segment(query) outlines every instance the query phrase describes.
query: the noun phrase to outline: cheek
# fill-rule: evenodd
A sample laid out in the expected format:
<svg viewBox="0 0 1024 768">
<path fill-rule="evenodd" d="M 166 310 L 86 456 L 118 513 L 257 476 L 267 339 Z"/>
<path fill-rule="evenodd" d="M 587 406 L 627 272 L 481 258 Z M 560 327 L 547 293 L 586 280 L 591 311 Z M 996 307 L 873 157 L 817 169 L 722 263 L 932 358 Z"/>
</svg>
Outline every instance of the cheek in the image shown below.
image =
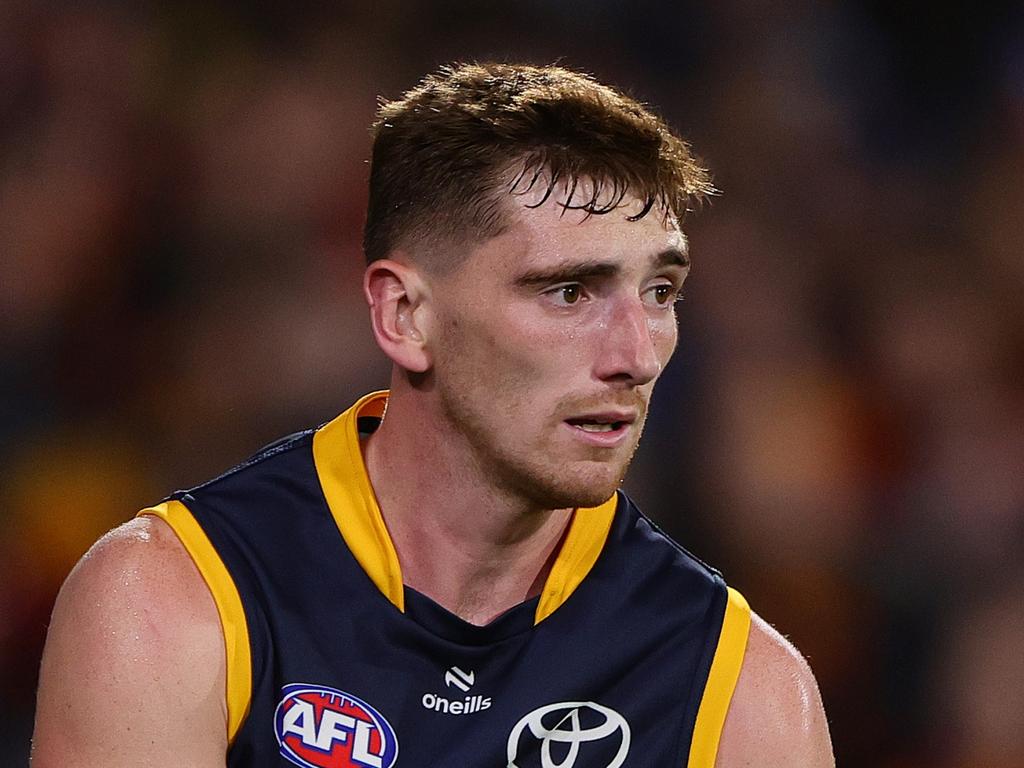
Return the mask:
<svg viewBox="0 0 1024 768">
<path fill-rule="evenodd" d="M 455 374 L 470 386 L 498 387 L 507 390 L 535 380 L 541 368 L 538 364 L 539 350 L 548 350 L 510 321 L 496 322 L 494 317 L 480 318 L 470 315 L 449 318 L 442 325 L 442 352 L 437 361 L 439 375 Z"/>
<path fill-rule="evenodd" d="M 674 316 L 667 322 L 658 321 L 649 326 L 653 345 L 663 370 L 674 353 L 678 339 L 678 329 Z"/>
</svg>

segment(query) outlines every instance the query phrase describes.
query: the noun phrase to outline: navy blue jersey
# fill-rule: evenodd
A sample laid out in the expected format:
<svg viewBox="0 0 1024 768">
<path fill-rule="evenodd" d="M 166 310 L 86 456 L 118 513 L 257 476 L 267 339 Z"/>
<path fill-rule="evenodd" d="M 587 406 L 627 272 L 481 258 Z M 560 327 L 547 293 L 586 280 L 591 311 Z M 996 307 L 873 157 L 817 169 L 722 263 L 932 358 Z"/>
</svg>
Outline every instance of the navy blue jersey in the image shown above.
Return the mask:
<svg viewBox="0 0 1024 768">
<path fill-rule="evenodd" d="M 176 531 L 209 586 L 221 615 L 227 654 L 228 767 L 303 766 L 315 768 L 618 768 L 713 767 L 721 729 L 743 658 L 749 626 L 749 608 L 721 577 L 666 537 L 620 492 L 595 509 L 577 509 L 541 594 L 482 626 L 469 624 L 403 583 L 399 563 L 363 465 L 359 432 L 383 413 L 387 393 L 374 393 L 325 426 L 281 440 L 219 478 L 143 512 L 160 516 Z"/>
</svg>

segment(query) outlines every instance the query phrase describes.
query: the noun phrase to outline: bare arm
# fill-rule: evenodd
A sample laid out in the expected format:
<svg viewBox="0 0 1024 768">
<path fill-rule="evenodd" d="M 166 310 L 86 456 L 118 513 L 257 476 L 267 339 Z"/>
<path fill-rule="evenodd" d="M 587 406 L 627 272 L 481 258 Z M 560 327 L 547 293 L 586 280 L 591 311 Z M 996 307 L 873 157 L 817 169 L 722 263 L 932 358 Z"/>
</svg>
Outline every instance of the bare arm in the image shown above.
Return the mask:
<svg viewBox="0 0 1024 768">
<path fill-rule="evenodd" d="M 54 609 L 42 662 L 33 745 L 32 768 L 79 768 L 178 765 L 193 768 L 224 768 L 226 751 L 225 650 L 217 609 L 204 581 L 172 531 L 159 519 L 144 516 L 123 525 L 100 540 L 73 570 L 61 590 Z"/>
<path fill-rule="evenodd" d="M 832 768 L 835 764 L 824 709 L 815 679 L 806 661 L 788 641 L 755 614 L 752 620 L 744 661 L 723 729 L 715 768 Z"/>
</svg>

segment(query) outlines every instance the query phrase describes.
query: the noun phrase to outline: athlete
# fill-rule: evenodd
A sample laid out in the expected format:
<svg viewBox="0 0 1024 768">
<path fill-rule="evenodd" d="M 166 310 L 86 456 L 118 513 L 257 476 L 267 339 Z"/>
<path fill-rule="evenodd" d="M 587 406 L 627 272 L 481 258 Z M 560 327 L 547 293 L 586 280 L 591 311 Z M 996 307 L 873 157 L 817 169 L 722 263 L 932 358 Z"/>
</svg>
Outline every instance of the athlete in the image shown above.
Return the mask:
<svg viewBox="0 0 1024 768">
<path fill-rule="evenodd" d="M 677 344 L 674 304 L 690 266 L 682 215 L 713 187 L 686 144 L 644 107 L 587 76 L 555 67 L 484 64 L 445 68 L 379 111 L 371 169 L 364 288 L 376 341 L 393 363 L 389 392 L 369 394 L 327 425 L 287 437 L 210 483 L 175 494 L 99 540 L 68 577 L 55 606 L 42 665 L 33 753 L 34 768 L 90 766 L 242 766 L 524 768 L 821 767 L 834 765 L 822 703 L 809 666 L 718 574 L 664 536 L 619 489 L 643 427 L 652 389 Z"/>
</svg>

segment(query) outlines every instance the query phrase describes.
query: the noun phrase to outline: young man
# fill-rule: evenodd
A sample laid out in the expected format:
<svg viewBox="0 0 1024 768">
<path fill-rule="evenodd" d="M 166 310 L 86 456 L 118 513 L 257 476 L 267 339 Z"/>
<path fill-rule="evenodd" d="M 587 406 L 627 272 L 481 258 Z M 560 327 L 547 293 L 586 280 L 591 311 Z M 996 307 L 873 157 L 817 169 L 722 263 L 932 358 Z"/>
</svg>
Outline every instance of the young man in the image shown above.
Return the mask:
<svg viewBox="0 0 1024 768">
<path fill-rule="evenodd" d="M 618 489 L 641 433 L 652 389 L 677 343 L 673 304 L 688 270 L 687 244 L 678 226 L 689 204 L 712 190 L 685 143 L 642 106 L 585 76 L 561 69 L 487 64 L 445 69 L 382 110 L 376 128 L 365 244 L 368 261 L 364 283 L 376 341 L 394 363 L 390 392 L 368 395 L 330 424 L 279 441 L 228 474 L 150 509 L 101 540 L 69 576 L 55 608 L 42 668 L 34 750 L 34 767 L 170 765 L 213 766 L 614 768 L 775 766 L 816 768 L 833 764 L 824 714 L 814 678 L 800 655 L 711 570 L 666 539 Z"/>
</svg>

